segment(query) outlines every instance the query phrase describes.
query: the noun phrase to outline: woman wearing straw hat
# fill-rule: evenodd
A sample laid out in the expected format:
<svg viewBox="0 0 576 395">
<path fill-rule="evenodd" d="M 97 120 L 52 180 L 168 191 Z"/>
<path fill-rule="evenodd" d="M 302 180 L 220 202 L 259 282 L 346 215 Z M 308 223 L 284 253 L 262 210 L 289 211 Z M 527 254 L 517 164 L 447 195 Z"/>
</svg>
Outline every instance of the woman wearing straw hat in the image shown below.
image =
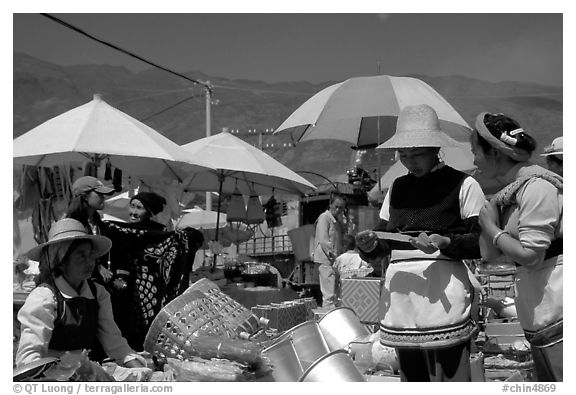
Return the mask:
<svg viewBox="0 0 576 395">
<path fill-rule="evenodd" d="M 563 381 L 563 182 L 562 177 L 530 162 L 531 156 L 536 147 L 534 139 L 525 132 L 518 122 L 503 114 L 482 113 L 477 116 L 471 140 L 474 162 L 485 175 L 498 181 L 502 187 L 482 209 L 479 218 L 482 230 L 480 240 L 481 255 L 485 260 L 502 259 L 510 260 L 516 264 L 515 285 L 515 303 L 519 321 L 531 346 L 538 381 Z"/>
<path fill-rule="evenodd" d="M 541 156 L 545 157 L 547 166 L 549 170 L 563 177 L 563 136 L 554 139 L 550 145 L 544 148 L 544 150 Z"/>
<path fill-rule="evenodd" d="M 16 363 L 18 367 L 35 361 L 43 357 L 60 356 L 67 351 L 91 349 L 97 338 L 108 356 L 128 367 L 146 367 L 145 360 L 131 349 L 114 322 L 109 294 L 102 286 L 89 280 L 95 265 L 95 259 L 107 253 L 111 246 L 110 240 L 102 236 L 88 234 L 82 223 L 70 218 L 65 218 L 53 224 L 49 234 L 48 241 L 30 250 L 27 254 L 29 258 L 40 262 L 40 274 L 37 281 L 37 286 L 30 294 L 17 316 L 21 324 L 21 337 L 16 356 Z"/>
<path fill-rule="evenodd" d="M 406 106 L 398 116 L 396 134 L 378 148 L 395 149 L 403 165 L 409 170 L 409 174 L 396 179 L 389 189 L 380 212 L 380 222 L 374 230 L 387 232 L 382 236 L 389 239 L 379 239 L 375 231 L 362 231 L 357 236 L 357 244 L 363 258 L 369 262 L 389 259 L 390 264 L 385 269 L 385 279 L 380 302 L 384 307 L 384 314 L 380 327 L 380 344 L 396 348 L 402 381 L 471 381 L 469 358 L 471 339 L 477 328 L 471 317 L 472 288 L 469 271 L 461 259 L 480 258 L 478 243 L 479 232 L 478 215 L 485 198 L 480 186 L 473 178 L 444 164 L 439 157 L 440 148 L 457 144 L 441 130 L 436 112 L 428 105 Z"/>
</svg>

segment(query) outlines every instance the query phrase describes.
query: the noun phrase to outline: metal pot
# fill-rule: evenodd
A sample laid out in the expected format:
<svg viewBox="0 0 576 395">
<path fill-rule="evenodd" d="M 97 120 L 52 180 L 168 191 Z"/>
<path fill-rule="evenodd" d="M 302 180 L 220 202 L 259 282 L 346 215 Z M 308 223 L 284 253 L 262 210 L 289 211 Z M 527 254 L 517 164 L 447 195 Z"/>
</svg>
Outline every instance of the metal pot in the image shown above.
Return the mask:
<svg viewBox="0 0 576 395">
<path fill-rule="evenodd" d="M 290 339 L 285 339 L 285 340 L 277 342 L 262 351 L 263 356 L 269 359 L 273 368 L 272 375 L 276 382 L 296 382 L 303 374 L 304 370 L 297 355 L 293 344 Z"/>
<path fill-rule="evenodd" d="M 317 321 L 310 320 L 300 324 L 285 332 L 277 341 L 278 342 L 288 340 L 292 342 L 297 355 L 303 368 L 306 369 L 315 361 L 330 352 L 329 346 L 323 336 Z"/>
<path fill-rule="evenodd" d="M 319 320 L 318 324 L 323 335 L 331 351 L 345 348 L 351 342 L 359 338 L 370 335 L 369 330 L 361 323 L 359 318 L 351 308 L 345 307 L 339 307 L 330 311 Z"/>
<path fill-rule="evenodd" d="M 312 364 L 303 374 L 299 381 L 302 382 L 365 382 L 366 379 L 354 364 L 352 360 L 344 350 L 336 350 L 327 354 Z"/>
</svg>

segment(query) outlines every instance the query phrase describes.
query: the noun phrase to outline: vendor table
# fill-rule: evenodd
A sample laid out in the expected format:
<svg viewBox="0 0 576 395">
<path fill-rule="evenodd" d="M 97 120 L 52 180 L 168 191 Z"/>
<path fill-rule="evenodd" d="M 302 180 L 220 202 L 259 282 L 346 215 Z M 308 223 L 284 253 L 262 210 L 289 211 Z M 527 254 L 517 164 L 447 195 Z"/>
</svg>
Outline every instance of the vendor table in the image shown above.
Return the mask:
<svg viewBox="0 0 576 395">
<path fill-rule="evenodd" d="M 279 303 L 290 300 L 298 299 L 299 295 L 293 290 L 289 288 L 258 287 L 246 288 L 232 284 L 228 284 L 228 285 L 221 287 L 221 291 L 249 309 L 257 305 L 264 305 L 272 303 Z"/>
</svg>

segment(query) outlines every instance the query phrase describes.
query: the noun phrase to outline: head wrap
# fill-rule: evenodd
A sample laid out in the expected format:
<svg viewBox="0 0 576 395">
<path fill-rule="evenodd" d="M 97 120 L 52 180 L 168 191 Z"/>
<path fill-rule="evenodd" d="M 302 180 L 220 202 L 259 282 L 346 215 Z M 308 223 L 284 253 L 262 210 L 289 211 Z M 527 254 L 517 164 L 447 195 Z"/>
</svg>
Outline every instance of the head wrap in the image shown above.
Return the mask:
<svg viewBox="0 0 576 395">
<path fill-rule="evenodd" d="M 522 127 L 514 120 L 503 114 L 492 114 L 484 112 L 476 117 L 475 127 L 478 132 L 491 146 L 507 156 L 519 162 L 524 162 L 529 160 L 536 145 L 534 139 L 526 133 Z"/>
<path fill-rule="evenodd" d="M 163 209 L 167 202 L 165 198 L 153 192 L 141 192 L 132 197 L 131 202 L 136 199 L 140 201 L 146 210 L 153 215 L 155 215 L 163 211 Z"/>
</svg>

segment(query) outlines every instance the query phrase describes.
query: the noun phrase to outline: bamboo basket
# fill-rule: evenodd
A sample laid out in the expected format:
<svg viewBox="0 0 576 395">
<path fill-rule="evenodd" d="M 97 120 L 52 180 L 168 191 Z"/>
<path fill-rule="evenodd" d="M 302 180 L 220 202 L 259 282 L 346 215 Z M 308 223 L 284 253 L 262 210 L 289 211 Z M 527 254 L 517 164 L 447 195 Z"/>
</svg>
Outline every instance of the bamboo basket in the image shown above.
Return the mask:
<svg viewBox="0 0 576 395">
<path fill-rule="evenodd" d="M 182 294 L 163 307 L 152 323 L 144 341 L 144 349 L 152 354 L 156 353 L 161 356 L 182 359 L 189 357 L 190 344 L 194 344 L 194 339 L 204 336 L 214 336 L 231 339 L 236 339 L 242 336 L 246 338 L 259 330 L 259 320 L 251 311 L 233 299 L 221 292 L 219 288 L 209 280 L 201 279 L 192 285 Z"/>
</svg>

